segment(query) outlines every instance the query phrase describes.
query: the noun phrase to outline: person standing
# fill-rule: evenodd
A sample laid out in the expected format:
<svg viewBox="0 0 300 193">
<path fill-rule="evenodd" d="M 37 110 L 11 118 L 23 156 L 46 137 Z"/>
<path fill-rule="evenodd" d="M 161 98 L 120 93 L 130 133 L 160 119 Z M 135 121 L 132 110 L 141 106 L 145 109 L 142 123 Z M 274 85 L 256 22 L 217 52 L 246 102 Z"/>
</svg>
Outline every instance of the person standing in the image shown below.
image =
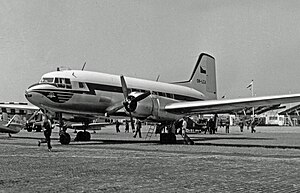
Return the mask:
<svg viewBox="0 0 300 193">
<path fill-rule="evenodd" d="M 244 124 L 243 120 L 242 122 L 241 120 L 239 124 L 240 130 L 242 132 L 243 132 Z"/>
<path fill-rule="evenodd" d="M 120 132 L 119 126 L 120 127 L 121 124 L 117 119 L 116 124 L 116 131 L 117 133 Z"/>
<path fill-rule="evenodd" d="M 136 128 L 135 133 L 133 137 L 136 138 L 137 134 L 138 132 L 139 134 L 139 138 L 142 138 L 141 134 L 141 130 L 142 126 L 141 125 L 141 121 L 139 120 L 137 120 L 136 126 L 137 124 Z"/>
<path fill-rule="evenodd" d="M 126 132 L 129 133 L 129 124 L 127 120 L 125 120 L 125 134 Z"/>
<path fill-rule="evenodd" d="M 45 140 L 42 140 L 38 142 L 38 146 L 40 146 L 41 143 L 47 143 L 48 151 L 51 152 L 52 150 L 51 142 L 52 126 L 51 122 L 48 118 L 47 115 L 44 115 L 43 118 L 43 124 L 44 132 Z"/>
<path fill-rule="evenodd" d="M 229 117 L 226 122 L 225 129 L 226 129 L 226 133 L 229 133 L 230 122 Z"/>
<path fill-rule="evenodd" d="M 187 123 L 186 118 L 183 118 L 182 125 L 182 136 L 185 140 L 186 135 Z"/>
</svg>

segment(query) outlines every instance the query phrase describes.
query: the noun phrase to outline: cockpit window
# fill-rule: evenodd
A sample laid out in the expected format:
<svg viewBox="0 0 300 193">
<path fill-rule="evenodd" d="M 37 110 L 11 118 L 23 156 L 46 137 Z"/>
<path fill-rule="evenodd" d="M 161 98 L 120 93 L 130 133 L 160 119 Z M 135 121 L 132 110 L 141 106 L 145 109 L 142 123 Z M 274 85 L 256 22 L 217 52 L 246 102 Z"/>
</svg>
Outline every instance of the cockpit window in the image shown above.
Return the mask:
<svg viewBox="0 0 300 193">
<path fill-rule="evenodd" d="M 79 84 L 79 88 L 84 88 L 84 84 L 82 82 L 78 82 Z"/>
<path fill-rule="evenodd" d="M 72 87 L 71 82 L 69 78 L 56 78 L 55 77 L 54 82 L 57 86 L 58 87 L 63 88 L 72 89 Z"/>
<path fill-rule="evenodd" d="M 67 79 L 65 79 L 65 84 L 71 84 L 70 79 L 65 78 Z"/>
<path fill-rule="evenodd" d="M 40 82 L 43 83 L 53 83 L 54 78 L 49 78 L 43 77 Z"/>
</svg>

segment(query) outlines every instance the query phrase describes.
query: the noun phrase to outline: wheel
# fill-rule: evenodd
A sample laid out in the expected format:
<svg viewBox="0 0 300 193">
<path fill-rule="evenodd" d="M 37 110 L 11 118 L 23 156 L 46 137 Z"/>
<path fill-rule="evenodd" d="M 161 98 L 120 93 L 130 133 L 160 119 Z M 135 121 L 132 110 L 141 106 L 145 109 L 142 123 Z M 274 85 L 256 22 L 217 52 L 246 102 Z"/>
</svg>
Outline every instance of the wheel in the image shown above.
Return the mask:
<svg viewBox="0 0 300 193">
<path fill-rule="evenodd" d="M 160 143 L 163 144 L 176 144 L 176 137 L 174 133 L 161 133 L 160 136 Z"/>
<path fill-rule="evenodd" d="M 71 139 L 70 135 L 67 133 L 62 133 L 60 136 L 60 143 L 64 145 L 68 145 L 70 143 Z"/>
<path fill-rule="evenodd" d="M 33 126 L 35 127 L 35 131 L 37 132 L 41 132 L 42 130 L 42 126 L 38 125 L 35 125 L 37 126 Z"/>
<path fill-rule="evenodd" d="M 32 127 L 28 126 L 27 128 L 26 126 L 26 130 L 29 132 L 32 132 Z"/>
<path fill-rule="evenodd" d="M 86 131 L 84 133 L 84 141 L 90 141 L 91 137 L 90 133 Z"/>
<path fill-rule="evenodd" d="M 84 136 L 82 135 L 84 135 L 83 132 L 84 131 L 79 131 L 76 135 L 75 139 L 73 140 L 76 141 L 83 141 Z"/>
<path fill-rule="evenodd" d="M 90 141 L 91 137 L 90 133 L 85 131 L 83 132 L 84 131 L 79 131 L 76 136 L 75 141 Z"/>
</svg>

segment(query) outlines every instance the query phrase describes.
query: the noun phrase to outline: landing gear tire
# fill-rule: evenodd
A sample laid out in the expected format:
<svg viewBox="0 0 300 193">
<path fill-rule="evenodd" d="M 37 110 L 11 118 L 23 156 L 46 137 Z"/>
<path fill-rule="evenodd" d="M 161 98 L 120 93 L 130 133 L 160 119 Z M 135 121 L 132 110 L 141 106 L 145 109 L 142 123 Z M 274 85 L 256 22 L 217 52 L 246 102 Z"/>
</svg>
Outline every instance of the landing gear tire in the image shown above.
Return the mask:
<svg viewBox="0 0 300 193">
<path fill-rule="evenodd" d="M 32 132 L 32 127 L 29 126 L 26 128 L 28 132 Z"/>
<path fill-rule="evenodd" d="M 60 143 L 63 145 L 68 145 L 70 143 L 71 139 L 70 135 L 67 133 L 61 133 L 60 136 Z"/>
<path fill-rule="evenodd" d="M 37 132 L 41 132 L 42 130 L 42 126 L 38 125 L 35 126 L 35 131 Z"/>
<path fill-rule="evenodd" d="M 163 144 L 176 144 L 176 135 L 173 133 L 161 133 L 160 136 L 160 143 Z"/>
<path fill-rule="evenodd" d="M 91 137 L 90 133 L 86 131 L 79 131 L 77 134 L 75 139 L 73 140 L 76 141 L 90 141 Z"/>
</svg>

